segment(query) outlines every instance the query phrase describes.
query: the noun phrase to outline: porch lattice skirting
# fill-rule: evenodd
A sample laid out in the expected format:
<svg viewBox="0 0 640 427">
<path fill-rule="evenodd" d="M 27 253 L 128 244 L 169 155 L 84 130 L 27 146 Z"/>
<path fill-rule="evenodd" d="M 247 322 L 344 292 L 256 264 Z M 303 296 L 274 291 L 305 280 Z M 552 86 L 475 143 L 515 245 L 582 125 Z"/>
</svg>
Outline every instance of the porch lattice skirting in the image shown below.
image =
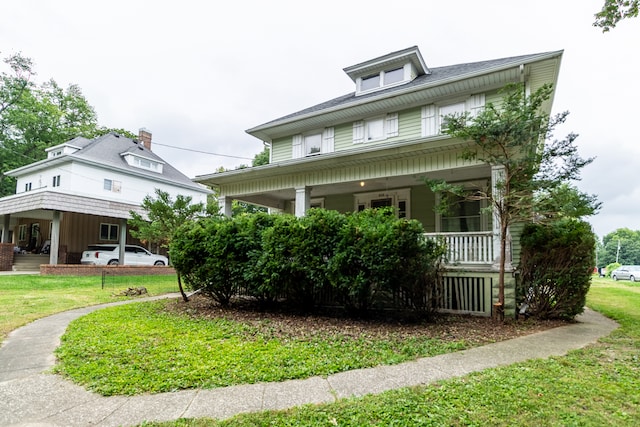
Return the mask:
<svg viewBox="0 0 640 427">
<path fill-rule="evenodd" d="M 493 282 L 492 278 L 476 277 L 444 277 L 443 282 L 442 295 L 440 301 L 439 307 L 442 311 L 458 313 L 469 313 L 479 315 L 487 315 L 491 313 L 491 291 Z"/>
</svg>

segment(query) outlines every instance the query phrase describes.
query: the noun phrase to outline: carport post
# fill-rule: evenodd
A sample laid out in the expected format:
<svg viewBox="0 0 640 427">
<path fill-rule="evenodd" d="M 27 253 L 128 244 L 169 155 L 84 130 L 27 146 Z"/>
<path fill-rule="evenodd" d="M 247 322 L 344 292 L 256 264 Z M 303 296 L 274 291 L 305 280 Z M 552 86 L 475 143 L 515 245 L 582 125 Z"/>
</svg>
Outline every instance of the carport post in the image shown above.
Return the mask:
<svg viewBox="0 0 640 427">
<path fill-rule="evenodd" d="M 58 265 L 59 247 L 59 240 L 60 228 L 61 212 L 56 210 L 57 211 L 53 211 L 52 226 L 51 232 L 50 251 L 50 255 L 49 264 L 54 265 Z"/>
<path fill-rule="evenodd" d="M 125 265 L 125 247 L 127 240 L 127 219 L 120 219 L 120 235 L 119 240 L 120 244 L 119 245 L 119 265 Z"/>
</svg>

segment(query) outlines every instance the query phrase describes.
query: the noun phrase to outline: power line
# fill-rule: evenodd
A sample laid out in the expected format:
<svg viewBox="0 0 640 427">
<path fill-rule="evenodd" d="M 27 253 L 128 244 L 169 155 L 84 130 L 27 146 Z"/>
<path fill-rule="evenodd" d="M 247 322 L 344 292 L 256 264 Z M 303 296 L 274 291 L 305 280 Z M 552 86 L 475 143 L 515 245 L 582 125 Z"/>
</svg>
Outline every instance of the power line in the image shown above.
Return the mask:
<svg viewBox="0 0 640 427">
<path fill-rule="evenodd" d="M 182 147 L 178 147 L 176 146 L 159 143 L 152 139 L 152 145 L 157 145 L 170 148 L 181 150 L 198 153 L 210 155 L 226 157 L 247 160 L 252 160 L 252 158 L 223 154 L 215 153 L 204 151 L 193 149 Z"/>
</svg>

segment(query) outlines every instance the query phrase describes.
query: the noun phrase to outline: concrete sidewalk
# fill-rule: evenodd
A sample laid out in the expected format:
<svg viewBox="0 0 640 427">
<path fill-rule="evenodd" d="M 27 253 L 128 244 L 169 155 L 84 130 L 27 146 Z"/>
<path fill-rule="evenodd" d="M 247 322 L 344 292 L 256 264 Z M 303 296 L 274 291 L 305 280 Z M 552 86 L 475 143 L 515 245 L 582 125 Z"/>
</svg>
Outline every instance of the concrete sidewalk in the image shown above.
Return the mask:
<svg viewBox="0 0 640 427">
<path fill-rule="evenodd" d="M 588 309 L 579 317 L 577 323 L 515 339 L 458 352 L 395 365 L 355 370 L 324 377 L 314 377 L 302 380 L 236 386 L 209 390 L 191 390 L 150 395 L 105 397 L 92 393 L 57 376 L 44 373 L 56 363 L 53 353 L 70 321 L 113 303 L 60 313 L 37 321 L 13 331 L 0 349 L 0 426 L 128 426 L 147 421 L 173 420 L 182 417 L 200 417 L 227 418 L 239 413 L 275 409 L 283 409 L 310 403 L 331 403 L 340 398 L 376 393 L 403 387 L 427 384 L 440 380 L 462 376 L 472 372 L 531 359 L 563 355 L 571 350 L 584 347 L 617 328 L 618 324 Z"/>
</svg>

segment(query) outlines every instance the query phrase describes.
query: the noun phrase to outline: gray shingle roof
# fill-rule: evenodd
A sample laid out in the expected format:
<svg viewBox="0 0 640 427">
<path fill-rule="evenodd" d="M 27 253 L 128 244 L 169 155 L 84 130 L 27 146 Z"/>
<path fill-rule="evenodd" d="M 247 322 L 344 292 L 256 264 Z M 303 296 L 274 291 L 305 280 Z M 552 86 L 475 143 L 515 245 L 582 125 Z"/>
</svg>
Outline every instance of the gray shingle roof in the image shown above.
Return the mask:
<svg viewBox="0 0 640 427">
<path fill-rule="evenodd" d="M 441 67 L 429 68 L 432 73 L 419 76 L 412 81 L 406 84 L 362 95 L 356 96 L 354 92 L 338 97 L 262 124 L 255 128 L 267 127 L 272 124 L 328 109 L 343 106 L 348 107 L 350 103 L 358 101 L 359 102 L 368 98 L 377 98 L 386 95 L 390 95 L 395 92 L 402 91 L 413 87 L 417 88 L 428 85 L 436 85 L 440 82 L 443 82 L 458 78 L 463 78 L 468 75 L 506 66 L 524 63 L 544 55 L 553 54 L 554 52 L 541 53 L 503 58 L 469 63 L 465 63 Z"/>
<path fill-rule="evenodd" d="M 86 161 L 92 163 L 119 169 L 133 173 L 139 176 L 144 176 L 159 181 L 167 181 L 200 190 L 203 188 L 195 183 L 185 175 L 166 162 L 155 153 L 145 148 L 141 142 L 113 133 L 109 133 L 99 137 L 82 144 L 81 149 L 70 155 L 68 157 Z M 122 155 L 126 153 L 131 153 L 159 163 L 163 163 L 163 169 L 161 173 L 150 171 L 129 165 Z M 77 141 L 79 137 L 71 141 Z M 78 146 L 81 144 L 72 144 Z"/>
</svg>

